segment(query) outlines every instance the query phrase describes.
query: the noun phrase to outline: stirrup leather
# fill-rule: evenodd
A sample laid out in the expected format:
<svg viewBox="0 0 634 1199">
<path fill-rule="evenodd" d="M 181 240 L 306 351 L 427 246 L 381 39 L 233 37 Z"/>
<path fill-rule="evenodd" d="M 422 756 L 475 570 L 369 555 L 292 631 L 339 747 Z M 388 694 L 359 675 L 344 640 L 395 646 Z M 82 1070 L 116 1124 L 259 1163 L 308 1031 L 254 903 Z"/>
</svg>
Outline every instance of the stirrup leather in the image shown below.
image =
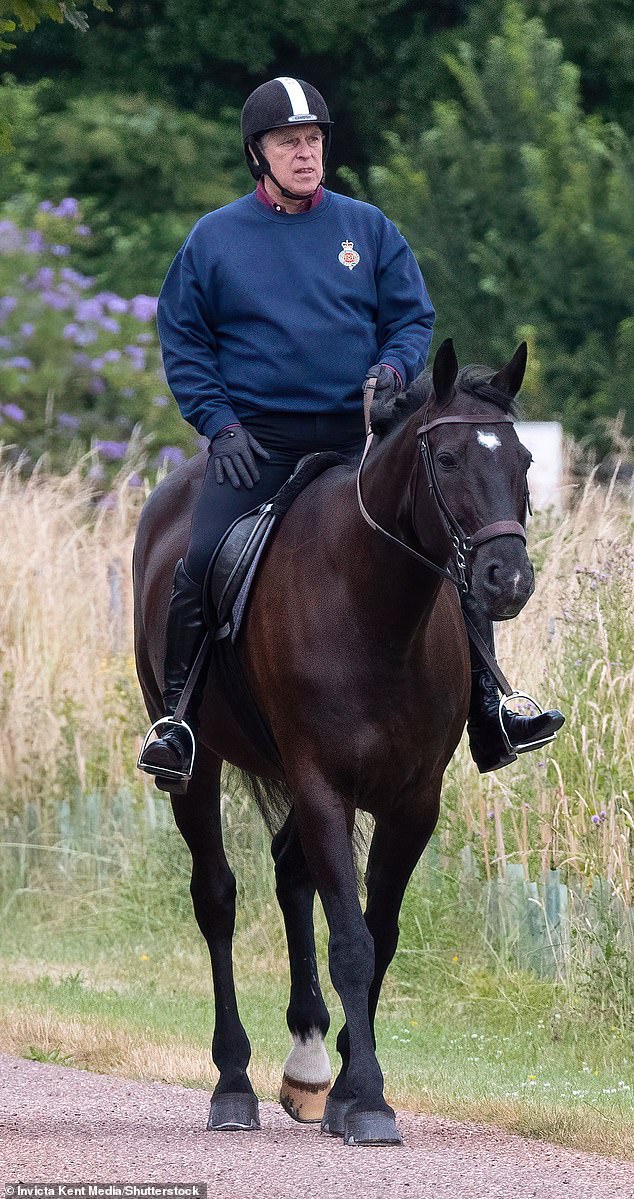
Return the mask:
<svg viewBox="0 0 634 1199">
<path fill-rule="evenodd" d="M 507 695 L 501 695 L 498 710 L 498 715 L 501 732 L 506 747 L 509 753 L 519 754 L 543 747 L 556 739 L 558 733 L 554 732 L 539 738 L 526 742 L 512 743 L 509 737 L 503 721 L 503 715 L 510 701 L 518 699 L 527 700 L 537 710 L 533 715 L 543 715 L 543 710 L 534 698 L 527 693 L 513 691 Z M 510 713 L 516 716 L 517 713 Z"/>
<path fill-rule="evenodd" d="M 196 751 L 196 746 L 194 734 L 190 726 L 183 720 L 177 721 L 170 715 L 157 720 L 148 731 L 144 739 L 137 761 L 137 768 L 158 778 L 166 778 L 185 781 L 191 779 Z M 191 739 L 192 749 L 188 772 L 162 767 L 158 770 L 145 764 L 142 759 L 150 742 L 152 735 L 159 727 L 164 725 L 185 729 Z"/>
</svg>

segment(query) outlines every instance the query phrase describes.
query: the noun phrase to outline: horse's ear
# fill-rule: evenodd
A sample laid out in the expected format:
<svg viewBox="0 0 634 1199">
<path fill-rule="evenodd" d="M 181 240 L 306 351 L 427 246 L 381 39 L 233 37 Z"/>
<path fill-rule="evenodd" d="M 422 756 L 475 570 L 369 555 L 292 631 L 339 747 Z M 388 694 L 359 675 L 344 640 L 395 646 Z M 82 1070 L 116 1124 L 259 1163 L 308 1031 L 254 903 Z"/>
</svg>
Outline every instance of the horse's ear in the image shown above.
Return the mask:
<svg viewBox="0 0 634 1199">
<path fill-rule="evenodd" d="M 522 385 L 526 369 L 528 348 L 526 341 L 522 341 L 509 362 L 490 379 L 490 385 L 512 398 L 516 396 Z"/>
<path fill-rule="evenodd" d="M 452 394 L 458 371 L 458 363 L 452 339 L 448 338 L 443 341 L 435 355 L 433 366 L 433 385 L 437 402 L 441 405 L 449 401 Z"/>
</svg>

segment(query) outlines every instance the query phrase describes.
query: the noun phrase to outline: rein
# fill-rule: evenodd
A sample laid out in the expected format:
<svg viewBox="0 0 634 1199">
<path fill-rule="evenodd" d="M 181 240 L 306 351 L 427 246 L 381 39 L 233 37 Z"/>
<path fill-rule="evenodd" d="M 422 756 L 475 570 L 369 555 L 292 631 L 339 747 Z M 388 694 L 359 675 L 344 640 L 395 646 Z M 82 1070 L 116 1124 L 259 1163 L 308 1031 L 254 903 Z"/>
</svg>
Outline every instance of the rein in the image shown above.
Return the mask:
<svg viewBox="0 0 634 1199">
<path fill-rule="evenodd" d="M 518 536 L 526 543 L 526 533 L 524 525 L 516 521 L 498 521 L 482 527 L 473 534 L 466 534 L 446 503 L 440 487 L 428 441 L 428 432 L 439 426 L 449 424 L 492 424 L 513 423 L 513 417 L 506 415 L 491 419 L 476 415 L 438 417 L 420 426 L 416 432 L 419 448 L 417 458 L 415 488 L 417 484 L 420 460 L 424 461 L 430 495 L 434 498 L 438 511 L 452 546 L 450 557 L 456 573 L 446 567 L 440 566 L 387 531 L 371 517 L 363 501 L 361 487 L 362 469 L 374 439 L 374 432 L 368 431 L 365 449 L 357 472 L 356 487 L 358 503 L 361 514 L 372 529 L 440 577 L 451 582 L 459 592 L 468 593 L 467 573 L 470 555 L 483 544 L 499 536 L 509 535 Z M 496 661 L 465 612 L 463 615 L 472 640 L 505 694 L 510 695 L 512 690 Z M 530 497 L 526 483 L 526 508 L 530 512 Z"/>
</svg>

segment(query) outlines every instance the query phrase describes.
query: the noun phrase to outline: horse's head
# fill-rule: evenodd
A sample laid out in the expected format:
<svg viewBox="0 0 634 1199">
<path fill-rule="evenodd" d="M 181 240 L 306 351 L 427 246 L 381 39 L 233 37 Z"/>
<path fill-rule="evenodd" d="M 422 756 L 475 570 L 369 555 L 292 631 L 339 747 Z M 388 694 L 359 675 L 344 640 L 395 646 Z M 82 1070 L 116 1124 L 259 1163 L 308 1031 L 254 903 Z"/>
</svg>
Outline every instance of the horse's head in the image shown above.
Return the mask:
<svg viewBox="0 0 634 1199">
<path fill-rule="evenodd" d="M 473 595 L 492 620 L 512 619 L 525 604 L 534 590 L 534 572 L 526 550 L 524 530 L 528 499 L 527 474 L 532 456 L 521 443 L 513 425 L 513 401 L 523 382 L 527 355 L 526 343 L 522 343 L 506 366 L 496 372 L 478 367 L 459 368 L 452 341 L 447 339 L 437 351 L 419 430 L 421 459 L 414 502 L 414 525 L 421 536 L 429 519 L 429 488 L 433 489 L 443 522 L 454 543 L 454 560 L 464 554 L 466 574 Z"/>
</svg>

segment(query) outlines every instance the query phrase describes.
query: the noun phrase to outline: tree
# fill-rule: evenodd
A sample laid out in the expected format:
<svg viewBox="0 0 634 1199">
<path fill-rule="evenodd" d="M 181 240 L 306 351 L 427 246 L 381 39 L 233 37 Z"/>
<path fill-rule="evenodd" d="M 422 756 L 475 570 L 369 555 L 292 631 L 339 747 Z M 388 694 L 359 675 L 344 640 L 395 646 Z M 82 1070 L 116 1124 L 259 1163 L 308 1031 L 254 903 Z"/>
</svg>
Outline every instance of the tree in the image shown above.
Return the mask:
<svg viewBox="0 0 634 1199">
<path fill-rule="evenodd" d="M 32 32 L 44 20 L 48 18 L 59 24 L 67 22 L 77 30 L 84 32 L 88 29 L 88 21 L 85 13 L 77 8 L 77 0 L 14 0 L 10 4 L 0 0 L 0 53 L 15 50 L 15 43 L 5 40 L 6 35 L 14 33 L 18 27 L 27 32 Z M 0 154 L 5 153 L 11 148 L 10 127 L 5 121 L 0 120 Z M 101 11 L 112 11 L 107 0 L 91 0 L 93 7 Z"/>
<path fill-rule="evenodd" d="M 432 125 L 415 139 L 389 138 L 393 153 L 389 167 L 373 173 L 373 194 L 400 223 L 418 255 L 439 314 L 440 333 L 455 336 L 463 360 L 503 362 L 518 339 L 528 337 L 531 352 L 526 394 L 529 412 L 536 419 L 559 414 L 570 432 L 581 438 L 597 432 L 599 420 L 624 408 L 629 429 L 634 429 L 634 384 L 627 374 L 632 354 L 632 296 L 634 292 L 634 161 L 631 145 L 619 127 L 581 112 L 578 68 L 564 60 L 561 43 L 549 37 L 540 19 L 528 19 L 519 2 L 504 7 L 501 34 L 490 38 L 480 66 L 466 43 L 445 64 L 460 88 L 460 99 L 435 104 Z"/>
</svg>

